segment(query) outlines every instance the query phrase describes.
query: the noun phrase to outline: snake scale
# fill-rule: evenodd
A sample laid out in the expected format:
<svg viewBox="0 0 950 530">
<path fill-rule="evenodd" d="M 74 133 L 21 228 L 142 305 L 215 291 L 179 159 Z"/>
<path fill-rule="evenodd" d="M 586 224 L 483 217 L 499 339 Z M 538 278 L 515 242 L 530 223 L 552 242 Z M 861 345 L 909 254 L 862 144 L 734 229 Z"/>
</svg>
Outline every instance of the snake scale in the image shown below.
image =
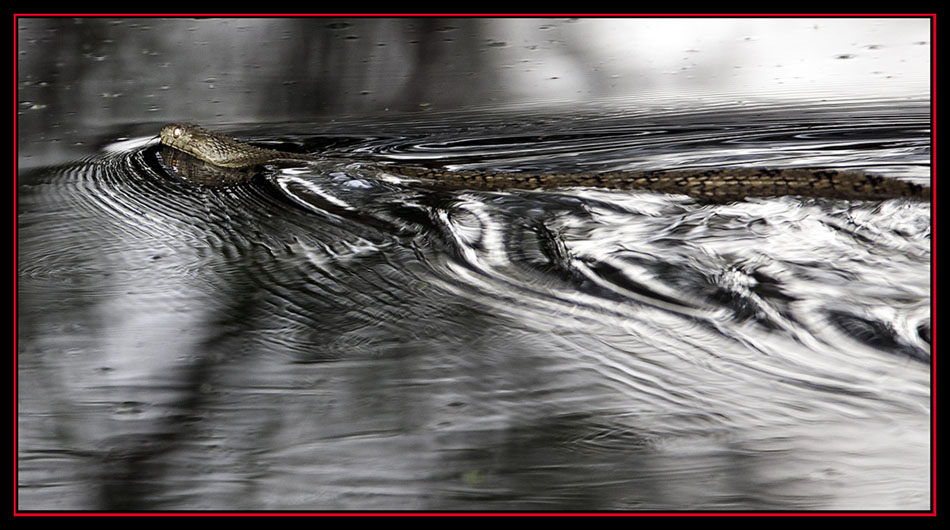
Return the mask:
<svg viewBox="0 0 950 530">
<path fill-rule="evenodd" d="M 690 196 L 702 201 L 719 203 L 744 200 L 749 197 L 797 196 L 852 200 L 880 200 L 903 198 L 930 201 L 931 188 L 900 180 L 856 172 L 847 172 L 825 169 L 757 169 L 753 168 L 655 171 L 622 171 L 545 174 L 512 173 L 484 171 L 454 171 L 443 169 L 381 165 L 380 169 L 410 178 L 422 179 L 440 188 L 488 190 L 587 187 L 623 190 L 645 190 Z M 169 124 L 161 129 L 160 137 L 162 144 L 193 157 L 205 164 L 221 169 L 224 174 L 248 175 L 261 166 L 282 161 L 318 161 L 324 159 L 314 156 L 280 151 L 254 146 L 195 125 Z M 227 183 L 232 177 L 225 176 L 219 183 Z"/>
</svg>

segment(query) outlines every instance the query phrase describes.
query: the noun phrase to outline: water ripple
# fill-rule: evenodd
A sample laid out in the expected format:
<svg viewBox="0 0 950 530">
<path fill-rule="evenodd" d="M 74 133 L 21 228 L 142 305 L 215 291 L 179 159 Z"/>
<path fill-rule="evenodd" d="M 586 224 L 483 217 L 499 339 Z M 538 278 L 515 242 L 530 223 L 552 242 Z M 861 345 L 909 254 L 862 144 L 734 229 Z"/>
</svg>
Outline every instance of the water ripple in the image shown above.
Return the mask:
<svg viewBox="0 0 950 530">
<path fill-rule="evenodd" d="M 47 505 L 41 490 L 79 500 L 89 488 L 108 492 L 123 483 L 138 506 L 189 506 L 187 498 L 212 498 L 222 510 L 259 505 L 263 491 L 283 491 L 269 506 L 318 508 L 337 509 L 360 497 L 367 508 L 400 509 L 406 505 L 501 508 L 523 496 L 556 506 L 581 490 L 597 490 L 593 506 L 610 510 L 637 506 L 636 492 L 676 490 L 718 474 L 746 487 L 742 508 L 903 508 L 893 498 L 927 502 L 931 329 L 931 204 L 900 200 L 860 203 L 783 197 L 709 206 L 681 196 L 585 189 L 497 192 L 427 190 L 384 174 L 371 162 L 397 160 L 512 171 L 556 171 L 745 166 L 801 167 L 817 165 L 861 169 L 921 182 L 930 179 L 927 102 L 867 100 L 746 105 L 606 110 L 527 116 L 516 122 L 506 111 L 376 122 L 252 125 L 235 133 L 276 147 L 325 152 L 328 160 L 300 168 L 270 170 L 246 185 L 214 188 L 190 185 L 165 167 L 157 147 L 143 138 L 73 164 L 18 174 L 18 351 L 21 447 L 19 477 L 32 493 L 21 498 Z M 725 503 L 712 492 L 694 494 L 710 507 Z M 82 509 L 103 507 L 102 498 L 83 501 Z"/>
</svg>

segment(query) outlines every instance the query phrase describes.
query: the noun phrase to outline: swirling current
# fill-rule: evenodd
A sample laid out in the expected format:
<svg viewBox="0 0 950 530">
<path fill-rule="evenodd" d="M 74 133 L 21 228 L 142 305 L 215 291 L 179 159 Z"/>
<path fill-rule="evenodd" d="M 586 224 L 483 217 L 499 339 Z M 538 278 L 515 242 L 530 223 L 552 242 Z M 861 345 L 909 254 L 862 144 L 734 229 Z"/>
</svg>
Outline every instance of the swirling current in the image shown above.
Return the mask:
<svg viewBox="0 0 950 530">
<path fill-rule="evenodd" d="M 154 138 L 134 137 L 78 162 L 20 172 L 17 179 L 18 499 L 20 510 L 413 510 L 417 511 L 862 510 L 927 509 L 930 503 L 931 203 L 906 200 L 855 202 L 779 197 L 709 206 L 684 196 L 582 189 L 494 192 L 428 190 L 379 171 L 372 161 L 437 162 L 451 168 L 538 171 L 727 167 L 833 167 L 930 183 L 929 103 L 922 100 L 865 100 L 613 110 L 575 108 L 571 112 L 428 114 L 422 118 L 222 126 L 224 131 L 268 147 L 331 154 L 337 162 L 271 170 L 248 184 L 210 188 L 189 183 L 167 165 Z"/>
</svg>

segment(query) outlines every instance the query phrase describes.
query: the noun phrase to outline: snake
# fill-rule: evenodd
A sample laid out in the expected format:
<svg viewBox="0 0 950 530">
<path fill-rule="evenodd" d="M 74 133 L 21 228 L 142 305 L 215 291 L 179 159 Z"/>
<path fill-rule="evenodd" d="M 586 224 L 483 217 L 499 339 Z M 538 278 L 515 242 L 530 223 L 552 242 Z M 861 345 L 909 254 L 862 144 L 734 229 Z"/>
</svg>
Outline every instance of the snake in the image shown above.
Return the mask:
<svg viewBox="0 0 950 530">
<path fill-rule="evenodd" d="M 739 201 L 752 197 L 770 197 L 793 196 L 849 200 L 885 200 L 898 198 L 931 201 L 931 187 L 911 182 L 862 172 L 817 168 L 729 168 L 559 173 L 533 173 L 455 170 L 425 167 L 381 165 L 380 170 L 420 181 L 439 188 L 481 190 L 523 190 L 580 187 L 620 190 L 639 190 L 686 195 L 705 202 L 720 203 Z M 326 160 L 320 156 L 282 151 L 256 146 L 196 125 L 174 123 L 163 126 L 159 136 L 162 144 L 221 171 L 216 184 L 236 183 L 269 164 Z"/>
</svg>

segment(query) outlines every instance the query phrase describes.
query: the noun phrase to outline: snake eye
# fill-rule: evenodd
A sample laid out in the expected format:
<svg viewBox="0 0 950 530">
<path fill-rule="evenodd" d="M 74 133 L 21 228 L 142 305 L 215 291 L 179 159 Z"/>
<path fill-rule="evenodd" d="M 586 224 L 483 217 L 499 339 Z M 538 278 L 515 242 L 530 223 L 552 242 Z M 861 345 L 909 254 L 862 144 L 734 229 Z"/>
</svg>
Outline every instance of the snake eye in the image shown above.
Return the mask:
<svg viewBox="0 0 950 530">
<path fill-rule="evenodd" d="M 183 132 L 183 129 L 180 127 L 175 127 L 173 131 L 173 136 L 176 138 L 180 137 Z"/>
</svg>

